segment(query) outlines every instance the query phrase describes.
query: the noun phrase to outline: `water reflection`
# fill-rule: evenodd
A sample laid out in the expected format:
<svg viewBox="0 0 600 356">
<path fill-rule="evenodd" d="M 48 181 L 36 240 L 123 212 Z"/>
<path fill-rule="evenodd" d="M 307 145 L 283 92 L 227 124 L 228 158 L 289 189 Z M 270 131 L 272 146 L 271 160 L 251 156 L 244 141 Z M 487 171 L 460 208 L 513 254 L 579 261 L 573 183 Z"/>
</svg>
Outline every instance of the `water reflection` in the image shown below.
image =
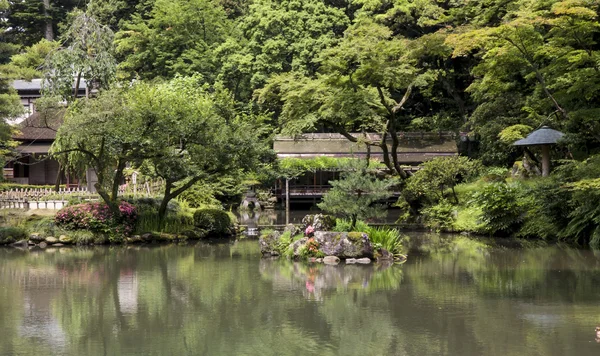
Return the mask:
<svg viewBox="0 0 600 356">
<path fill-rule="evenodd" d="M 400 286 L 403 275 L 400 265 L 386 264 L 360 265 L 339 265 L 309 264 L 302 262 L 295 262 L 282 259 L 261 259 L 259 266 L 261 275 L 264 280 L 272 281 L 274 289 L 292 290 L 300 292 L 308 300 L 322 301 L 333 294 L 339 293 L 344 294 L 354 290 L 365 292 L 396 289 Z"/>
<path fill-rule="evenodd" d="M 256 240 L 215 245 L 35 250 L 0 249 L 0 355 L 75 354 L 279 355 L 308 354 L 340 355 L 597 355 L 600 347 L 595 341 L 594 327 L 600 323 L 600 261 L 594 252 L 557 246 L 505 247 L 483 240 L 452 236 L 412 236 L 408 262 L 400 266 L 311 265 L 280 260 L 261 260 Z"/>
</svg>

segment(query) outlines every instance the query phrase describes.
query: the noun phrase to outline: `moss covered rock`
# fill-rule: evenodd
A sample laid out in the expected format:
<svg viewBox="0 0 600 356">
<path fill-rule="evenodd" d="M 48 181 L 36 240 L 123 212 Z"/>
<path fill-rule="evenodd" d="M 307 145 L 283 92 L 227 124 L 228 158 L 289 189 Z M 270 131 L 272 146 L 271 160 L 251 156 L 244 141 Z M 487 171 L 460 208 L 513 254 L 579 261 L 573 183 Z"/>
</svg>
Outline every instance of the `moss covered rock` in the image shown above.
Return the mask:
<svg viewBox="0 0 600 356">
<path fill-rule="evenodd" d="M 14 227 L 0 227 L 0 245 L 4 245 L 13 243 L 17 241 L 22 240 L 27 238 L 27 234 L 25 230 L 20 228 Z"/>
</svg>

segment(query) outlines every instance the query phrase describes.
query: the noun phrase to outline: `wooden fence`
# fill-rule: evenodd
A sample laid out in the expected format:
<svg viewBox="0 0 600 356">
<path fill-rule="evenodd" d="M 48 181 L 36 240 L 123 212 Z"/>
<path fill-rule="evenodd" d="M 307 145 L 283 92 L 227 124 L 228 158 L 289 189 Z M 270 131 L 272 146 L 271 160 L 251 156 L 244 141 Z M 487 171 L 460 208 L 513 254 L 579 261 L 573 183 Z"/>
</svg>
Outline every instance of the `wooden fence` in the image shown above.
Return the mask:
<svg viewBox="0 0 600 356">
<path fill-rule="evenodd" d="M 70 196 L 87 196 L 91 200 L 100 198 L 96 193 L 89 192 L 86 187 L 61 188 L 57 191 L 49 188 L 38 188 L 32 186 L 29 188 L 23 188 L 0 191 L 0 209 L 26 209 L 30 210 L 39 209 L 46 209 L 57 210 L 61 209 L 68 204 L 68 200 Z M 142 184 L 125 184 L 120 186 L 118 192 L 118 196 L 129 195 L 143 197 L 152 196 L 158 194 L 162 191 L 162 181 L 155 181 Z"/>
</svg>

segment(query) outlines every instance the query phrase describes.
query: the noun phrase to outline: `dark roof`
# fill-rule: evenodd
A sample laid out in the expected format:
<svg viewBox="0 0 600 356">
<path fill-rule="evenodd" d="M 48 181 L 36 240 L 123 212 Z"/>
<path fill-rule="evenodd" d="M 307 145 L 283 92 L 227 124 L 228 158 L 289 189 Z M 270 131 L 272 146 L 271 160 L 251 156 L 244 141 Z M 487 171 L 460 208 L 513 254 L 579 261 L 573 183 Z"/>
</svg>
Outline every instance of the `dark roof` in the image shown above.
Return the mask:
<svg viewBox="0 0 600 356">
<path fill-rule="evenodd" d="M 15 80 L 12 82 L 12 86 L 15 90 L 20 91 L 40 91 L 42 84 L 42 79 L 33 79 L 29 81 L 25 80 Z M 79 84 L 79 90 L 85 90 L 86 84 L 84 80 L 81 80 Z M 72 86 L 75 89 L 75 81 L 74 79 Z"/>
<path fill-rule="evenodd" d="M 519 146 L 546 145 L 547 144 L 556 144 L 564 135 L 564 133 L 550 128 L 546 126 L 544 126 L 539 129 L 532 132 L 525 138 L 517 141 L 512 145 Z"/>
<path fill-rule="evenodd" d="M 62 123 L 62 119 L 58 120 L 46 120 L 39 112 L 35 112 L 17 126 L 19 133 L 13 137 L 16 140 L 22 141 L 45 140 L 54 140 L 56 136 L 56 132 Z"/>
</svg>

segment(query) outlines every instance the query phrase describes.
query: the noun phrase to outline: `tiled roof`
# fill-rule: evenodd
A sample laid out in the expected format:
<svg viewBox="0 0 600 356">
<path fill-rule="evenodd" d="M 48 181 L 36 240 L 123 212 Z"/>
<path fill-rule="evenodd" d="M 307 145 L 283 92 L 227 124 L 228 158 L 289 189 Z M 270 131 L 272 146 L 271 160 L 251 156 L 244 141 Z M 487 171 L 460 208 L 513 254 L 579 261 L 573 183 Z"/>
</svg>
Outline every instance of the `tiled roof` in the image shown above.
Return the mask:
<svg viewBox="0 0 600 356">
<path fill-rule="evenodd" d="M 13 137 L 15 140 L 22 141 L 45 140 L 54 140 L 56 136 L 56 132 L 62 123 L 62 119 L 56 120 L 46 120 L 46 118 L 38 112 L 36 112 L 30 116 L 18 125 L 18 130 L 21 132 Z"/>
<path fill-rule="evenodd" d="M 31 81 L 23 80 L 16 80 L 12 82 L 12 86 L 15 90 L 20 91 L 40 91 L 41 89 L 42 79 L 32 79 Z M 86 88 L 86 84 L 84 80 L 80 80 L 79 89 L 81 90 Z M 72 87 L 75 88 L 75 82 L 74 80 Z"/>
</svg>

